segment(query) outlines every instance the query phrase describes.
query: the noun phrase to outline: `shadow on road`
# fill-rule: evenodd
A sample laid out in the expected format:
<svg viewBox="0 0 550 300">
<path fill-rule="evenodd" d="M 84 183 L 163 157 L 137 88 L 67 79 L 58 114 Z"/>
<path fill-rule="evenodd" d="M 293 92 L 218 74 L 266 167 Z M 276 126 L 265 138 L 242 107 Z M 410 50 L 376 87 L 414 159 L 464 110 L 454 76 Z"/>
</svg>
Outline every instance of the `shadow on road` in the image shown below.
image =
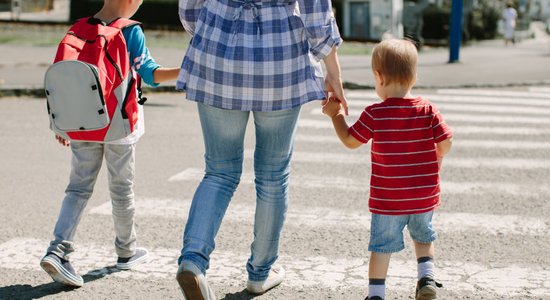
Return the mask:
<svg viewBox="0 0 550 300">
<path fill-rule="evenodd" d="M 246 291 L 248 290 L 244 289 L 242 291 L 234 293 L 226 294 L 224 298 L 220 299 L 223 300 L 248 300 L 253 299 L 258 295 L 253 295 Z"/>
<path fill-rule="evenodd" d="M 24 300 L 37 299 L 48 296 L 55 295 L 60 293 L 69 292 L 78 288 L 79 287 L 71 287 L 55 282 L 50 282 L 50 283 L 34 286 L 27 284 L 18 284 L 4 287 L 0 287 L 0 299 L 11 299 Z M 104 268 L 92 270 L 83 276 L 84 283 L 91 282 L 102 278 L 114 273 L 120 272 L 121 271 L 114 266 L 109 266 Z"/>
</svg>

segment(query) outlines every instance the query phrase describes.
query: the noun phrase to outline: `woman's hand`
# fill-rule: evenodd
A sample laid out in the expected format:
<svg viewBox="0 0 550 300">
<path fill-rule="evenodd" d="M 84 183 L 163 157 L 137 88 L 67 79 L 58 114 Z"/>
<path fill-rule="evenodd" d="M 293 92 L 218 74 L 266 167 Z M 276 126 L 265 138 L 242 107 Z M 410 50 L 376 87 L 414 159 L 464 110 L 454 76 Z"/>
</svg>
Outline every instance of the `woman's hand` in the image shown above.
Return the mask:
<svg viewBox="0 0 550 300">
<path fill-rule="evenodd" d="M 342 106 L 346 115 L 348 115 L 348 106 L 347 101 L 345 97 L 344 92 L 342 81 L 340 73 L 340 68 L 339 61 L 337 55 L 337 49 L 334 47 L 330 54 L 326 56 L 323 60 L 326 68 L 325 85 L 326 98 L 322 103 L 322 105 L 325 105 L 327 100 L 337 100 Z"/>
</svg>

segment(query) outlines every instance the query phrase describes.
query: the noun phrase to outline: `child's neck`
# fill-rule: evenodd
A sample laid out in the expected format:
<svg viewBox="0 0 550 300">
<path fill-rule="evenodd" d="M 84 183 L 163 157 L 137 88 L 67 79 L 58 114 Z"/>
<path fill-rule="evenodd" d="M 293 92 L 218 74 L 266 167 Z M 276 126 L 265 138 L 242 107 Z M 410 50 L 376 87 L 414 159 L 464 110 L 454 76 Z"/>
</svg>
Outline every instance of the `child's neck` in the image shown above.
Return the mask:
<svg viewBox="0 0 550 300">
<path fill-rule="evenodd" d="M 114 5 L 113 6 L 113 2 L 109 2 L 109 4 L 104 5 L 104 7 L 98 12 L 94 15 L 94 17 L 103 21 L 107 23 L 109 23 L 119 18 L 123 17 L 123 14 L 120 8 Z"/>
<path fill-rule="evenodd" d="M 400 85 L 395 84 L 391 84 L 389 85 L 384 87 L 384 100 L 391 98 L 414 98 L 411 93 L 411 88 L 406 88 Z"/>
</svg>

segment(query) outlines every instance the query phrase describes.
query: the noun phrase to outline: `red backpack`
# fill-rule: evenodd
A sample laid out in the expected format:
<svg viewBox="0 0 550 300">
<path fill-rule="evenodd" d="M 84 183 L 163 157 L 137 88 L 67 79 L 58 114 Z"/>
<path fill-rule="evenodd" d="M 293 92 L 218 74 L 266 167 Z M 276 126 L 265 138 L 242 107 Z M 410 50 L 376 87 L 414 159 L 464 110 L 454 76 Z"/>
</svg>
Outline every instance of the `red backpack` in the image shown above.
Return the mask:
<svg viewBox="0 0 550 300">
<path fill-rule="evenodd" d="M 59 45 L 54 62 L 46 71 L 44 83 L 51 129 L 58 135 L 68 140 L 100 142 L 114 141 L 126 137 L 137 129 L 138 103 L 142 105 L 145 99 L 141 100 L 139 88 L 140 82 L 139 75 L 132 69 L 122 29 L 141 23 L 127 19 L 118 19 L 107 25 L 95 18 L 84 18 L 77 21 L 69 30 Z"/>
</svg>

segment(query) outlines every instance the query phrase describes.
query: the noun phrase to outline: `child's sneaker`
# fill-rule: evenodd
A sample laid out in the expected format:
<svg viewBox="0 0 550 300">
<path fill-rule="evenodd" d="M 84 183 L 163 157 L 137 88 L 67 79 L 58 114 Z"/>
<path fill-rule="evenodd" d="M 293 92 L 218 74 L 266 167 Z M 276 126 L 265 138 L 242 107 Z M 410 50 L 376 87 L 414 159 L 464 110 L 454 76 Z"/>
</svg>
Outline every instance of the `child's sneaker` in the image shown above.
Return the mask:
<svg viewBox="0 0 550 300">
<path fill-rule="evenodd" d="M 282 268 L 274 268 L 272 267 L 270 271 L 266 280 L 260 281 L 256 281 L 248 280 L 247 285 L 247 289 L 249 293 L 256 294 L 262 294 L 274 287 L 280 284 L 283 280 L 285 276 L 285 270 Z"/>
<path fill-rule="evenodd" d="M 416 293 L 416 300 L 426 300 L 437 299 L 437 293 L 436 288 L 439 288 L 443 286 L 441 283 L 435 281 L 433 278 L 429 277 L 423 277 L 417 282 Z"/>
<path fill-rule="evenodd" d="M 379 296 L 375 296 L 371 298 L 369 298 L 368 296 L 364 299 L 367 300 L 384 300 L 383 298 Z"/>
<path fill-rule="evenodd" d="M 52 253 L 47 253 L 42 259 L 40 263 L 41 268 L 49 274 L 54 281 L 61 283 L 65 285 L 79 287 L 83 286 L 83 279 L 81 276 L 77 275 L 75 271 L 68 260 L 63 259 Z"/>
<path fill-rule="evenodd" d="M 128 270 L 138 265 L 147 261 L 149 256 L 148 251 L 144 248 L 136 248 L 136 251 L 134 255 L 130 257 L 125 258 L 119 257 L 117 261 L 116 266 L 119 270 Z"/>
<path fill-rule="evenodd" d="M 200 270 L 195 264 L 189 261 L 183 261 L 180 265 L 177 272 L 176 279 L 177 280 L 185 299 L 190 300 L 216 300 L 215 294 L 209 285 L 204 274 Z"/>
</svg>

